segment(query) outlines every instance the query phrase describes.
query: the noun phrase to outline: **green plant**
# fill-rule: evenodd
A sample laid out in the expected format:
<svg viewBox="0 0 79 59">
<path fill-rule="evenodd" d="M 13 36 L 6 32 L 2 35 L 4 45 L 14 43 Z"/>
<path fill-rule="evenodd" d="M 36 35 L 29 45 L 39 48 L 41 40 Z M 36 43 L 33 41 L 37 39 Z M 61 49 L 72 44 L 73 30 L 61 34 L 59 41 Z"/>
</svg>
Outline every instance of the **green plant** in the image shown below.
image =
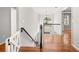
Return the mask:
<svg viewBox="0 0 79 59">
<path fill-rule="evenodd" d="M 45 24 L 48 24 L 48 21 L 52 20 L 51 19 L 51 18 L 46 16 L 44 19 L 46 21 Z"/>
</svg>

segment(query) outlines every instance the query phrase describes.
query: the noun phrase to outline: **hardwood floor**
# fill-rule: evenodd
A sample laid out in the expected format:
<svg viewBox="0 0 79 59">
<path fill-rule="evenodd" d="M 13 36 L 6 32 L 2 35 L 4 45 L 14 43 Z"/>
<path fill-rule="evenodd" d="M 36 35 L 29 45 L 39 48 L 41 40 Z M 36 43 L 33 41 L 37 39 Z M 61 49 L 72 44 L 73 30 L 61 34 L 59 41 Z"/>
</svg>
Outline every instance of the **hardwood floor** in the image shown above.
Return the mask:
<svg viewBox="0 0 79 59">
<path fill-rule="evenodd" d="M 45 34 L 43 37 L 43 47 L 42 51 L 48 52 L 55 51 L 62 51 L 64 46 L 63 45 L 63 40 L 61 39 L 62 37 L 58 35 L 53 35 Z"/>
<path fill-rule="evenodd" d="M 65 43 L 64 44 L 63 36 L 59 35 L 49 35 L 47 34 L 43 36 L 43 42 L 44 40 L 43 44 L 43 48 L 42 51 L 45 52 L 77 52 L 77 50 L 71 46 L 71 42 L 70 44 L 69 42 L 70 41 L 66 40 L 65 39 Z M 66 41 L 68 41 L 67 43 Z"/>
<path fill-rule="evenodd" d="M 43 37 L 43 48 L 41 50 L 43 52 L 77 52 L 77 51 L 73 46 L 72 48 L 71 41 L 71 30 L 69 29 L 65 29 L 64 31 L 64 35 L 56 35 L 44 34 Z M 28 47 L 21 47 L 20 52 L 39 52 L 40 51 L 40 48 L 36 48 Z"/>
<path fill-rule="evenodd" d="M 43 35 L 43 49 L 42 50 L 46 52 L 77 52 L 77 51 L 73 46 L 72 48 L 71 41 L 71 30 L 67 28 L 64 30 L 64 35 L 51 35 L 47 34 Z"/>
</svg>

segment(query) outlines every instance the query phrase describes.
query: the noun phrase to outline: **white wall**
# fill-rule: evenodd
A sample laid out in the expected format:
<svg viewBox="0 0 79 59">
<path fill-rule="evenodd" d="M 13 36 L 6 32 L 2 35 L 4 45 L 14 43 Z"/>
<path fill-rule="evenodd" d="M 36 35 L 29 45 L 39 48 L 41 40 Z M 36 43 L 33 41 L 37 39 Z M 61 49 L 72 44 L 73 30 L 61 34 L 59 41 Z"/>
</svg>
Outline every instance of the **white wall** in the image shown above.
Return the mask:
<svg viewBox="0 0 79 59">
<path fill-rule="evenodd" d="M 76 7 L 72 8 L 72 25 L 71 23 L 72 29 L 72 44 L 79 48 L 79 7 Z"/>
<path fill-rule="evenodd" d="M 24 27 L 30 34 L 34 39 L 39 29 L 39 23 L 40 23 L 38 19 L 38 15 L 33 11 L 31 7 L 25 7 L 27 8 L 23 7 L 25 8 L 20 7 L 22 8 L 18 8 L 19 12 L 19 27 Z"/>
<path fill-rule="evenodd" d="M 54 32 L 56 32 L 56 33 L 61 35 L 62 33 L 62 15 L 60 11 L 57 11 L 54 15 L 54 23 L 57 24 L 61 24 L 59 25 L 54 25 Z"/>
<path fill-rule="evenodd" d="M 0 7 L 0 42 L 5 41 L 6 38 L 10 36 L 11 32 L 11 30 L 10 27 L 11 29 L 10 25 L 11 27 L 10 20 L 10 8 L 6 7 Z"/>
</svg>

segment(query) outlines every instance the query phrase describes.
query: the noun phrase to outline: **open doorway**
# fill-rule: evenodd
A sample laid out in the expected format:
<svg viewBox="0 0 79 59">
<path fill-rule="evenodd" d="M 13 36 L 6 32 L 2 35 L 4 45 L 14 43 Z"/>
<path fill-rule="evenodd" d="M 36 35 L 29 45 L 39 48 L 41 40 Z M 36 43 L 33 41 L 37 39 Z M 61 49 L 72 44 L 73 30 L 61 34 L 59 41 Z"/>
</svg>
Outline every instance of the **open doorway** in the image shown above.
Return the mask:
<svg viewBox="0 0 79 59">
<path fill-rule="evenodd" d="M 62 22 L 63 26 L 61 27 L 63 27 L 63 31 L 64 43 L 64 47 L 69 50 L 71 49 L 71 8 L 70 7 L 66 9 L 67 10 L 62 11 Z"/>
</svg>

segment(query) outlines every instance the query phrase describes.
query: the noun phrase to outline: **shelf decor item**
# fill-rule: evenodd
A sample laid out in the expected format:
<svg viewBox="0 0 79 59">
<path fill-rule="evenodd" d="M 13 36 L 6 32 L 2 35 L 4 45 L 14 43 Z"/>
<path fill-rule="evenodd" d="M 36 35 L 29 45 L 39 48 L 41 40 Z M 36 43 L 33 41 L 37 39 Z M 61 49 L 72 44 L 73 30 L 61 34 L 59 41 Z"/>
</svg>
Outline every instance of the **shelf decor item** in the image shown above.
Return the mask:
<svg viewBox="0 0 79 59">
<path fill-rule="evenodd" d="M 48 24 L 49 21 L 51 21 L 51 18 L 46 16 L 44 19 L 45 20 L 45 24 Z"/>
</svg>

